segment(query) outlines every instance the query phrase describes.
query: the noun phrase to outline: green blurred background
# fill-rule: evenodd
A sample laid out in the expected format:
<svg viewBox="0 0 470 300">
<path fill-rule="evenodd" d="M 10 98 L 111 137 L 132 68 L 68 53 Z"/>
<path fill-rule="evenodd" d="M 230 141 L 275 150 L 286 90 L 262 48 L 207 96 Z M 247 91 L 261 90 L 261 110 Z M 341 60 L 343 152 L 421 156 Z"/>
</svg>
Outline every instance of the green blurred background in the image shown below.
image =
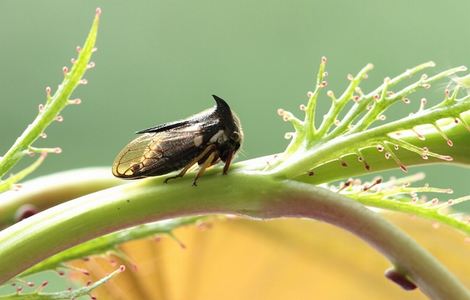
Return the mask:
<svg viewBox="0 0 470 300">
<path fill-rule="evenodd" d="M 439 70 L 469 62 L 470 29 L 467 22 L 470 1 L 461 1 L 429 4 L 429 1 L 397 1 L 390 3 L 375 1 L 196 1 L 4 1 L 0 3 L 0 88 L 2 92 L 0 127 L 1 136 L 0 153 L 4 153 L 35 116 L 38 104 L 44 102 L 44 88 L 48 85 L 55 87 L 61 80 L 61 66 L 69 64 L 76 45 L 82 44 L 90 25 L 96 6 L 102 7 L 103 13 L 98 42 L 99 50 L 94 57 L 97 67 L 86 75 L 89 84 L 78 89 L 74 95 L 84 100 L 81 106 L 67 108 L 64 113 L 65 122 L 55 124 L 47 130 L 48 138 L 38 145 L 63 147 L 63 155 L 51 155 L 35 176 L 78 167 L 111 164 L 117 152 L 133 137 L 133 131 L 159 123 L 184 117 L 213 105 L 210 95 L 214 93 L 228 100 L 242 120 L 246 136 L 242 159 L 281 151 L 287 142 L 283 138 L 284 131 L 291 129 L 274 114 L 278 106 L 298 112 L 298 105 L 306 100 L 306 92 L 311 89 L 319 59 L 323 54 L 329 58 L 329 87 L 339 93 L 346 83 L 346 74 L 356 72 L 369 61 L 377 66 L 364 86 L 372 88 L 386 76 L 398 74 L 407 68 L 428 60 L 437 61 Z M 439 186 L 452 186 L 457 192 L 464 193 L 469 171 L 462 168 L 436 166 L 426 168 L 429 182 Z M 440 99 L 444 82 L 433 89 L 429 98 L 431 102 Z M 410 108 L 403 105 L 394 112 L 407 114 Z"/>
<path fill-rule="evenodd" d="M 61 68 L 75 55 L 75 46 L 82 44 L 90 26 L 96 6 L 102 7 L 103 13 L 98 42 L 98 51 L 93 59 L 98 66 L 86 74 L 89 84 L 78 88 L 74 95 L 84 100 L 80 106 L 68 107 L 63 114 L 65 122 L 53 124 L 47 132 L 49 138 L 37 144 L 63 148 L 62 155 L 51 155 L 35 175 L 87 166 L 110 165 L 118 151 L 134 136 L 133 131 L 163 122 L 185 117 L 213 105 L 210 95 L 214 93 L 226 99 L 241 117 L 246 135 L 242 159 L 282 151 L 287 142 L 283 137 L 284 132 L 291 129 L 277 117 L 275 109 L 282 107 L 298 113 L 298 105 L 306 101 L 306 92 L 311 89 L 320 56 L 328 56 L 329 87 L 339 93 L 346 83 L 346 74 L 356 72 L 369 61 L 377 66 L 364 86 L 371 88 L 380 83 L 385 76 L 393 76 L 412 66 L 433 59 L 440 69 L 469 63 L 470 29 L 468 23 L 469 1 L 430 2 L 426 1 L 265 1 L 206 1 L 62 1 L 27 1 L 1 0 L 0 5 L 0 71 L 1 107 L 0 130 L 1 135 L 0 154 L 5 152 L 36 114 L 38 105 L 44 101 L 44 89 L 48 84 L 54 89 L 62 78 Z M 451 186 L 464 194 L 469 171 L 460 167 L 428 167 L 428 181 L 439 186 Z M 432 97 L 432 91 L 429 101 L 441 99 L 443 82 Z M 410 108 L 402 105 L 400 109 L 406 114 Z"/>
<path fill-rule="evenodd" d="M 250 1 L 246 0 L 154 1 L 63 1 L 33 1 L 1 0 L 0 5 L 0 79 L 1 100 L 0 121 L 0 153 L 4 153 L 36 115 L 38 105 L 44 102 L 44 88 L 49 85 L 54 89 L 62 79 L 62 66 L 70 64 L 70 58 L 75 56 L 75 46 L 82 44 L 91 24 L 96 6 L 102 7 L 103 13 L 98 41 L 98 51 L 93 59 L 98 66 L 86 74 L 89 84 L 78 89 L 74 94 L 84 102 L 79 106 L 70 106 L 63 112 L 65 122 L 53 124 L 47 132 L 48 137 L 35 145 L 63 147 L 63 154 L 50 156 L 34 176 L 75 168 L 90 166 L 110 166 L 116 154 L 134 135 L 134 131 L 167 121 L 183 118 L 213 105 L 210 94 L 216 94 L 226 99 L 241 118 L 246 136 L 243 154 L 240 160 L 282 151 L 287 142 L 283 137 L 285 131 L 291 129 L 276 116 L 276 109 L 280 107 L 299 113 L 298 105 L 306 101 L 306 92 L 311 89 L 320 57 L 328 56 L 329 87 L 339 94 L 346 84 L 346 75 L 357 71 L 369 61 L 377 66 L 365 84 L 365 91 L 381 83 L 385 76 L 393 76 L 412 66 L 430 60 L 436 61 L 440 70 L 470 62 L 470 27 L 468 23 L 469 1 L 304 1 Z M 413 168 L 411 172 L 424 169 L 428 174 L 427 182 L 440 187 L 453 187 L 457 195 L 468 194 L 469 169 L 453 166 L 435 166 L 423 168 Z M 428 100 L 434 104 L 440 99 L 445 82 L 428 92 Z M 408 114 L 410 108 L 403 105 L 394 111 L 399 115 Z M 329 103 L 321 100 L 324 111 Z"/>
</svg>

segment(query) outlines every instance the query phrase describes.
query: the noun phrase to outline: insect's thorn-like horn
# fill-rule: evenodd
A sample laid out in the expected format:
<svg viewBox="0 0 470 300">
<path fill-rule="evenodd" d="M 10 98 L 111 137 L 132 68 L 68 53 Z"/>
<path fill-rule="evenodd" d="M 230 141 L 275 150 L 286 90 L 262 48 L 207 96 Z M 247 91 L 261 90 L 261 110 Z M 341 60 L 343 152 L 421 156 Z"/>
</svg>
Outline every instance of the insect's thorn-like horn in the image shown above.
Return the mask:
<svg viewBox="0 0 470 300">
<path fill-rule="evenodd" d="M 216 95 L 212 95 L 212 96 L 216 102 L 217 106 L 220 107 L 228 107 L 228 105 L 225 100 L 221 98 Z"/>
</svg>

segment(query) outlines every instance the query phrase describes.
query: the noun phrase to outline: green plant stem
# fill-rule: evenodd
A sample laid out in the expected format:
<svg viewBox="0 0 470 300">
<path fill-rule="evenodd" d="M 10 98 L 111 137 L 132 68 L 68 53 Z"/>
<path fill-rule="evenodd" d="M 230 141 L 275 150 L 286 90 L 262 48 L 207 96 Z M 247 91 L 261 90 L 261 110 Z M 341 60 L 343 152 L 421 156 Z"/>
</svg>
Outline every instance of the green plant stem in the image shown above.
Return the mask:
<svg viewBox="0 0 470 300">
<path fill-rule="evenodd" d="M 0 229 L 17 222 L 18 213 L 21 208 L 27 205 L 39 212 L 53 206 L 72 199 L 107 188 L 121 184 L 125 182 L 112 176 L 109 168 L 84 168 L 82 169 L 72 170 L 41 177 L 24 183 L 18 191 L 11 191 L 0 194 Z"/>
<path fill-rule="evenodd" d="M 42 153 L 38 159 L 33 163 L 19 172 L 11 176 L 6 180 L 4 181 L 0 181 L 0 194 L 6 191 L 11 189 L 15 184 L 36 170 L 42 163 L 45 160 L 47 153 Z"/>
<path fill-rule="evenodd" d="M 352 232 L 362 238 L 385 255 L 397 269 L 414 280 L 424 293 L 434 299 L 469 299 L 470 295 L 460 282 L 415 242 L 377 214 L 367 209 L 357 202 L 321 188 L 302 183 L 286 180 L 278 180 L 268 176 L 250 175 L 239 172 L 233 172 L 228 176 L 212 176 L 209 180 L 203 177 L 196 188 L 191 186 L 189 177 L 164 185 L 161 178 L 143 180 L 101 191 L 56 206 L 12 226 L 0 232 L 0 281 L 4 282 L 44 259 L 62 250 L 100 235 L 138 224 L 181 216 L 215 213 L 229 213 L 264 219 L 284 217 L 303 217 L 314 218 L 334 224 Z"/>
<path fill-rule="evenodd" d="M 0 195 L 0 229 L 16 222 L 15 216 L 18 209 L 25 204 L 32 204 L 40 211 L 61 203 L 90 193 L 127 182 L 112 177 L 109 167 L 95 168 L 79 169 L 46 176 L 24 183 L 22 188 L 18 191 L 11 191 Z M 461 164 L 470 164 L 470 134 L 464 126 L 459 125 L 446 129 L 446 133 L 454 142 L 454 147 L 449 147 L 437 132 L 426 133 L 426 141 L 419 140 L 414 134 L 403 138 L 404 140 L 419 147 L 427 146 L 432 151 L 449 155 L 453 157 L 452 163 Z M 318 184 L 330 182 L 356 176 L 364 175 L 365 171 L 363 164 L 357 161 L 357 155 L 350 155 L 342 158 L 347 163 L 347 167 L 342 167 L 339 161 L 333 160 L 322 165 L 315 169 L 315 176 L 309 176 L 303 173 L 294 180 L 310 183 Z M 396 164 L 392 159 L 387 160 L 382 152 L 377 151 L 374 146 L 361 151 L 371 166 L 371 173 L 396 168 Z M 421 156 L 413 152 L 401 148 L 396 152 L 404 164 L 411 166 L 426 164 L 441 163 L 443 161 L 432 157 L 424 161 Z M 272 156 L 268 156 L 237 163 L 233 165 L 232 170 L 249 170 L 258 174 L 266 166 L 267 162 L 275 160 Z M 207 174 L 220 173 L 220 167 L 210 169 Z"/>
<path fill-rule="evenodd" d="M 356 176 L 361 176 L 367 173 L 372 174 L 382 171 L 396 168 L 397 164 L 391 159 L 387 160 L 384 156 L 384 152 L 377 151 L 376 147 L 370 147 L 360 150 L 371 168 L 370 171 L 365 170 L 363 163 L 359 162 L 356 154 L 344 156 L 341 159 L 346 163 L 347 167 L 343 167 L 340 162 L 336 159 L 319 166 L 314 169 L 315 173 L 312 177 L 305 174 L 301 174 L 294 178 L 299 181 L 317 184 L 330 182 Z M 403 140 L 419 147 L 428 147 L 431 151 L 442 154 L 451 156 L 453 160 L 447 163 L 466 165 L 470 164 L 470 132 L 463 126 L 459 125 L 448 128 L 445 131 L 448 136 L 454 143 L 454 147 L 449 147 L 444 139 L 435 131 L 426 133 L 425 140 L 420 140 L 415 134 L 401 137 Z M 417 153 L 401 148 L 398 150 L 394 151 L 403 163 L 408 166 L 413 166 L 440 163 L 444 161 L 430 156 L 426 161 Z M 312 152 L 312 159 L 319 158 L 323 154 Z"/>
</svg>

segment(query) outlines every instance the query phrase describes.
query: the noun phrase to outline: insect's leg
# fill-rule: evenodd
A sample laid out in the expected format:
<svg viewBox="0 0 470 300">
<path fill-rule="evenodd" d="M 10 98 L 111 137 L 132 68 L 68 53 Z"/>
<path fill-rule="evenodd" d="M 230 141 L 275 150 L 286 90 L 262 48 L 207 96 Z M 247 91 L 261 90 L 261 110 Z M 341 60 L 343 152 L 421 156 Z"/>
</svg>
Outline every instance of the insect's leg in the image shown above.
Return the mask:
<svg viewBox="0 0 470 300">
<path fill-rule="evenodd" d="M 227 175 L 228 170 L 230 165 L 233 158 L 233 151 L 230 151 L 228 154 L 223 170 L 223 175 Z"/>
<path fill-rule="evenodd" d="M 188 170 L 201 159 L 208 153 L 214 151 L 215 149 L 215 145 L 213 144 L 205 148 L 204 151 L 188 163 L 180 172 L 180 173 L 174 176 L 166 178 L 164 182 L 165 183 L 166 183 L 170 180 L 175 179 L 181 177 L 183 177 Z"/>
<path fill-rule="evenodd" d="M 197 186 L 197 182 L 198 178 L 202 176 L 207 168 L 212 165 L 213 162 L 216 158 L 216 152 L 211 152 L 207 159 L 204 162 L 200 167 L 200 168 L 193 182 L 193 186 Z"/>
</svg>

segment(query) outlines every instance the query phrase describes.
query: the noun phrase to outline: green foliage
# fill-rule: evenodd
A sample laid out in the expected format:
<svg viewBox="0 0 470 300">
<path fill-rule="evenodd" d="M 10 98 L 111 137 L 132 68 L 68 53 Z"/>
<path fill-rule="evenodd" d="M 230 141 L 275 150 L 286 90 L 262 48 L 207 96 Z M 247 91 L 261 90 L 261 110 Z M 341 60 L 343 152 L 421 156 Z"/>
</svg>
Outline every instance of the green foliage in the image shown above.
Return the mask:
<svg viewBox="0 0 470 300">
<path fill-rule="evenodd" d="M 316 183 L 329 182 L 331 178 L 322 179 L 322 172 L 316 172 L 317 169 L 333 162 L 338 166 L 349 168 L 348 172 L 359 175 L 365 171 L 382 170 L 381 166 L 369 163 L 369 156 L 375 161 L 378 155 L 394 162 L 395 166 L 407 173 L 407 167 L 398 154 L 400 148 L 418 154 L 405 161 L 411 165 L 426 163 L 430 157 L 445 161 L 464 160 L 457 152 L 454 158 L 453 140 L 449 137 L 456 128 L 470 130 L 470 116 L 464 113 L 470 109 L 470 95 L 458 98 L 460 85 L 455 85 L 453 91 L 446 89 L 444 100 L 435 106 L 425 109 L 426 99 L 422 97 L 419 111 L 401 119 L 373 127 L 376 123 L 385 121 L 385 111 L 398 102 L 409 103 L 409 97 L 420 88 L 429 89 L 432 83 L 466 70 L 464 66 L 446 70 L 430 77 L 424 74 L 416 81 L 397 91 L 392 91 L 393 87 L 427 68 L 435 66 L 433 62 L 421 64 L 393 78 L 385 78 L 383 84 L 371 92 L 366 94 L 360 88 L 361 81 L 367 78 L 367 73 L 373 68 L 370 63 L 355 76 L 349 75 L 350 84 L 338 99 L 331 90 L 326 93 L 333 103 L 318 128 L 315 122 L 317 100 L 321 91 L 327 86 L 325 66 L 327 58 L 322 58 L 314 92 L 309 92 L 309 101 L 307 105 L 300 108 L 305 111 L 304 121 L 281 109 L 277 112 L 286 120 L 292 123 L 295 132 L 289 134 L 292 140 L 285 152 L 269 165 L 269 170 L 277 176 L 299 179 L 306 182 L 305 177 L 316 175 Z M 443 139 L 449 147 L 445 155 L 432 151 Z M 354 155 L 363 167 L 357 164 L 350 165 L 344 161 Z M 353 105 L 341 119 L 341 115 L 347 104 L 353 100 Z M 366 156 L 363 152 L 369 151 L 372 147 L 377 149 L 379 153 Z M 338 176 L 334 179 L 344 178 L 344 172 L 337 172 Z M 470 142 L 470 135 L 467 131 L 466 143 Z M 422 141 L 426 141 L 424 147 Z"/>
<path fill-rule="evenodd" d="M 101 285 L 105 283 L 118 274 L 126 270 L 124 266 L 120 266 L 119 268 L 100 279 L 88 285 L 72 290 L 48 293 L 40 291 L 45 286 L 40 286 L 35 292 L 21 294 L 18 292 L 14 294 L 0 296 L 0 299 L 5 300 L 14 300 L 18 299 L 25 300 L 62 300 L 75 299 L 82 296 L 89 295 L 95 289 Z"/>
<path fill-rule="evenodd" d="M 239 163 L 234 166 L 229 176 L 218 176 L 219 170 L 210 170 L 196 190 L 188 183 L 188 177 L 163 186 L 164 177 L 148 179 L 97 191 L 85 187 L 92 184 L 92 180 L 77 180 L 83 191 L 81 197 L 46 210 L 0 232 L 0 281 L 5 282 L 13 277 L 62 267 L 68 260 L 115 251 L 120 243 L 160 233 L 170 234 L 173 228 L 196 221 L 200 218 L 177 219 L 181 216 L 220 213 L 232 213 L 259 218 L 267 218 L 288 216 L 318 218 L 340 226 L 359 235 L 385 254 L 403 274 L 417 281 L 424 292 L 431 296 L 456 295 L 468 295 L 467 291 L 431 257 L 395 228 L 359 204 L 418 215 L 450 225 L 469 234 L 470 226 L 465 220 L 466 216 L 452 214 L 452 206 L 470 199 L 466 196 L 444 202 L 418 198 L 417 193 L 448 193 L 449 189 L 437 189 L 426 186 L 415 188 L 407 186 L 421 176 L 416 176 L 383 182 L 381 178 L 365 184 L 349 178 L 337 188 L 316 187 L 313 183 L 327 183 L 390 168 L 399 168 L 406 173 L 408 165 L 439 162 L 469 163 L 467 146 L 470 142 L 470 95 L 462 95 L 461 87 L 468 88 L 466 77 L 454 77 L 457 72 L 466 71 L 465 66 L 449 69 L 432 76 L 423 75 L 403 88 L 393 91 L 402 82 L 435 65 L 432 61 L 415 67 L 393 78 L 386 78 L 380 86 L 366 94 L 359 87 L 373 66 L 369 64 L 355 76 L 349 75 L 350 84 L 338 98 L 331 90 L 325 93 L 331 100 L 331 107 L 321 122 L 317 122 L 317 101 L 327 85 L 326 59 L 322 57 L 314 91 L 308 94 L 308 103 L 300 108 L 306 113 L 302 120 L 283 110 L 278 111 L 282 118 L 293 125 L 295 132 L 287 135 L 293 138 L 284 153 Z M 100 11 L 98 11 L 84 46 L 70 71 L 64 69 L 65 78 L 53 96 L 47 88 L 47 101 L 36 118 L 0 161 L 0 179 L 26 154 L 41 153 L 40 158 L 30 166 L 0 183 L 0 192 L 8 189 L 35 169 L 44 159 L 46 153 L 60 151 L 56 148 L 36 148 L 31 146 L 54 120 L 60 120 L 59 112 L 68 105 L 77 102 L 69 98 L 79 83 L 86 83 L 82 77 L 87 69 L 94 65 L 90 60 L 96 40 Z M 425 109 L 426 100 L 422 99 L 419 111 L 402 119 L 377 125 L 385 120 L 384 113 L 395 103 L 408 103 L 410 95 L 420 89 L 429 89 L 433 83 L 453 76 L 456 83 L 445 90 L 443 102 Z M 47 294 L 38 292 L 28 295 L 10 295 L 8 299 L 62 299 L 86 294 L 116 274 L 118 270 L 92 285 L 70 292 Z M 12 195 L 2 200 L 12 207 L 19 207 L 23 203 L 19 196 Z M 111 233 L 119 228 L 165 219 L 176 218 L 170 222 L 143 225 Z M 376 236 L 391 233 L 395 240 L 391 243 Z M 47 182 L 40 193 L 48 194 L 47 185 L 57 187 L 57 182 Z M 61 190 L 63 202 L 73 197 Z M 422 258 L 418 263 L 407 258 L 413 256 Z M 106 181 L 106 187 L 119 184 Z M 371 232 L 363 232 L 361 228 L 372 228 Z M 441 285 L 453 288 L 441 290 Z M 77 246 L 78 241 L 88 241 Z M 46 245 L 43 236 L 48 236 Z"/>
<path fill-rule="evenodd" d="M 368 182 L 361 184 L 360 180 L 349 180 L 341 184 L 337 191 L 346 196 L 356 200 L 367 206 L 394 211 L 402 212 L 432 220 L 455 228 L 470 236 L 470 230 L 469 215 L 453 208 L 457 205 L 470 200 L 470 196 L 465 196 L 454 199 L 449 199 L 445 201 L 441 201 L 437 198 L 428 199 L 426 193 L 452 194 L 453 190 L 449 189 L 434 188 L 429 186 L 415 187 L 409 186 L 415 181 L 424 179 L 424 173 L 419 173 L 412 176 L 396 179 L 392 179 L 387 182 L 382 183 L 382 178 L 377 178 L 372 182 Z"/>
<path fill-rule="evenodd" d="M 79 53 L 77 60 L 72 60 L 73 64 L 69 71 L 68 67 L 63 67 L 64 79 L 52 96 L 50 87 L 46 87 L 46 103 L 39 106 L 39 113 L 33 122 L 29 124 L 23 133 L 6 153 L 3 157 L 0 158 L 0 192 L 10 188 L 14 183 L 23 178 L 36 169 L 43 160 L 44 155 L 48 153 L 61 153 L 61 148 L 38 148 L 31 146 L 40 136 L 45 137 L 45 129 L 53 122 L 62 120 L 60 113 L 66 106 L 80 103 L 80 99 L 70 99 L 71 95 L 78 85 L 88 83 L 83 77 L 87 69 L 94 67 L 94 63 L 90 61 L 92 55 L 95 50 L 95 45 L 101 11 L 98 8 L 96 14 L 94 21 L 84 45 L 82 49 L 76 48 Z M 26 168 L 15 175 L 4 181 L 1 180 L 11 169 L 18 161 L 26 155 L 33 155 L 36 153 L 41 153 L 43 157 L 34 164 L 30 168 Z"/>
<path fill-rule="evenodd" d="M 164 234 L 172 236 L 172 230 L 179 227 L 187 225 L 194 225 L 204 217 L 187 217 L 185 218 L 178 218 L 170 220 L 144 224 L 119 231 L 99 237 L 63 251 L 45 260 L 24 272 L 20 276 L 24 276 L 47 270 L 63 268 L 68 270 L 68 266 L 64 264 L 65 262 L 86 257 L 93 255 L 100 255 L 108 253 L 114 253 L 121 257 L 124 257 L 118 247 L 119 245 L 128 241 Z"/>
</svg>

